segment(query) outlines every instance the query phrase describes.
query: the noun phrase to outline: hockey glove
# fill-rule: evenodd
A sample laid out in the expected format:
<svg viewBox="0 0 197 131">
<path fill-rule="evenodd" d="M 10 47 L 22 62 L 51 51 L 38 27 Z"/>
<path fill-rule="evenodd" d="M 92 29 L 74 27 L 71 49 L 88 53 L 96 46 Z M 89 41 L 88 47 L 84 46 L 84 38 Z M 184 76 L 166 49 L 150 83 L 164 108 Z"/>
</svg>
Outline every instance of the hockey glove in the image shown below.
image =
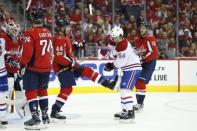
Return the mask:
<svg viewBox="0 0 197 131">
<path fill-rule="evenodd" d="M 85 48 L 86 42 L 84 39 L 83 41 L 79 43 L 79 47 L 81 48 Z"/>
<path fill-rule="evenodd" d="M 85 48 L 86 41 L 84 40 L 80 42 L 75 41 L 73 45 L 74 50 L 76 50 L 76 51 L 82 48 Z"/>
<path fill-rule="evenodd" d="M 100 50 L 100 54 L 103 56 L 106 56 L 108 53 L 109 55 L 110 49 L 108 48 L 104 48 Z"/>
<path fill-rule="evenodd" d="M 79 64 L 76 60 L 72 58 L 72 62 L 73 60 L 72 65 L 72 69 L 75 73 L 76 77 L 80 77 L 82 72 L 84 69 L 84 67 Z"/>
<path fill-rule="evenodd" d="M 19 67 L 19 62 L 18 62 L 16 58 L 15 60 L 12 56 L 8 55 L 5 55 L 5 63 L 9 65 L 11 67 L 15 67 L 13 68 L 18 67 Z"/>
<path fill-rule="evenodd" d="M 104 70 L 106 71 L 110 71 L 114 69 L 115 67 L 113 63 L 109 62 L 105 64 Z"/>
</svg>

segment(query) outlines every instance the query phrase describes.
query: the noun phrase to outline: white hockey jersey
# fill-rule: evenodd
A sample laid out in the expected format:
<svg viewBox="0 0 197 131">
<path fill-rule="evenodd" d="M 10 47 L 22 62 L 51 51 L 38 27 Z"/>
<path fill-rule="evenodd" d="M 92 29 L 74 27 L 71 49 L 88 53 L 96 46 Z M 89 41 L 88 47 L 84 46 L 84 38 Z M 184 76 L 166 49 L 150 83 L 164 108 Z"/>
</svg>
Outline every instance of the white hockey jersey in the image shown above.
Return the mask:
<svg viewBox="0 0 197 131">
<path fill-rule="evenodd" d="M 5 76 L 7 73 L 5 66 L 4 54 L 5 55 L 6 54 L 5 45 L 5 40 L 2 38 L 0 38 L 0 77 L 3 76 Z"/>
<path fill-rule="evenodd" d="M 131 45 L 129 41 L 127 39 L 123 39 L 121 42 L 117 43 L 116 47 L 111 47 L 112 52 L 114 56 L 116 56 L 115 60 L 114 61 L 114 65 L 116 68 L 120 68 L 124 71 L 135 70 L 142 70 L 141 64 L 140 63 L 140 59 L 135 50 Z"/>
</svg>

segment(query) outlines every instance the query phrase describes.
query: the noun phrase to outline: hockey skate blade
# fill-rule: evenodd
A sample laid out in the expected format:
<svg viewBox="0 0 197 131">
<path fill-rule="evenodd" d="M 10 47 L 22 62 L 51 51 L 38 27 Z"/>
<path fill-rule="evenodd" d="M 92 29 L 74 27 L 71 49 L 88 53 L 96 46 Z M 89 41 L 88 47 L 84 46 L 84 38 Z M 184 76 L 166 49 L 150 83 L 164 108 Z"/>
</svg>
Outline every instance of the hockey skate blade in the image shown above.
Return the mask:
<svg viewBox="0 0 197 131">
<path fill-rule="evenodd" d="M 135 119 L 126 119 L 128 120 L 123 119 L 119 119 L 119 122 L 123 124 L 135 124 Z"/>
<path fill-rule="evenodd" d="M 49 124 L 42 124 L 38 125 L 30 126 L 25 126 L 24 129 L 27 130 L 40 130 L 47 129 Z"/>
<path fill-rule="evenodd" d="M 50 118 L 50 123 L 66 123 L 66 119 L 62 119 Z"/>
<path fill-rule="evenodd" d="M 2 129 L 6 129 L 7 127 L 3 125 L 0 124 L 0 131 Z"/>
<path fill-rule="evenodd" d="M 140 113 L 144 111 L 144 109 L 137 109 L 139 110 L 134 110 L 135 113 Z"/>
<path fill-rule="evenodd" d="M 120 120 L 120 117 L 114 117 L 114 120 Z"/>
</svg>

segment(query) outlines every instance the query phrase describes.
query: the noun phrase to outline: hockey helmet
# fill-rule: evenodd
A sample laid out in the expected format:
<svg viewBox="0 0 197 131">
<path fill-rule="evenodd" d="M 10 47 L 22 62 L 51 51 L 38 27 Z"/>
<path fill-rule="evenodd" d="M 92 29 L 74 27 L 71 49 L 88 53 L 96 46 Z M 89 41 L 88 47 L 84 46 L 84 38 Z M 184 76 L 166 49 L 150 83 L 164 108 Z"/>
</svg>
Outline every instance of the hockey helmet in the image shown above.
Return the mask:
<svg viewBox="0 0 197 131">
<path fill-rule="evenodd" d="M 68 24 L 65 20 L 61 19 L 59 21 L 58 19 L 56 23 L 58 27 L 64 27 L 68 25 Z"/>
<path fill-rule="evenodd" d="M 20 32 L 20 25 L 15 23 L 14 21 L 9 21 L 11 22 L 6 23 L 6 32 L 9 36 L 14 37 L 18 36 L 18 35 Z"/>
<path fill-rule="evenodd" d="M 43 23 L 44 13 L 43 9 L 37 9 L 33 11 L 31 15 L 32 17 L 33 23 L 38 24 L 42 24 Z"/>
<path fill-rule="evenodd" d="M 112 38 L 115 37 L 123 36 L 123 29 L 121 27 L 117 26 L 116 26 L 112 28 L 110 35 Z"/>
<path fill-rule="evenodd" d="M 57 25 L 55 29 L 56 34 L 57 33 L 61 33 L 59 34 L 65 33 L 66 28 L 68 25 L 69 24 L 65 21 L 61 19 L 59 20 L 57 20 L 56 25 Z"/>
<path fill-rule="evenodd" d="M 141 26 L 145 26 L 147 29 L 149 27 L 149 23 L 148 23 L 147 19 L 142 19 L 139 24 L 139 28 Z"/>
</svg>

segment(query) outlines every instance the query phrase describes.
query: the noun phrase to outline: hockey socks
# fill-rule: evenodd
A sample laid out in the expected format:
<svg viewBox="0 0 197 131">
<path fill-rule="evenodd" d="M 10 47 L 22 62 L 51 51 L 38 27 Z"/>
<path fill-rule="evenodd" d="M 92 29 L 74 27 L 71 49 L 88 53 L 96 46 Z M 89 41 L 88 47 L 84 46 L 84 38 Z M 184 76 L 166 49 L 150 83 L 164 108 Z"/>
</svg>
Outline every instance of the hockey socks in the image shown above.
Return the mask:
<svg viewBox="0 0 197 131">
<path fill-rule="evenodd" d="M 37 94 L 37 90 L 28 90 L 30 91 L 25 91 L 25 94 L 29 104 L 29 108 L 31 113 L 33 112 L 37 112 L 38 110 L 38 105 Z"/>
<path fill-rule="evenodd" d="M 52 108 L 52 110 L 58 111 L 59 112 L 62 107 L 67 100 L 69 95 L 72 93 L 73 88 L 71 87 L 62 87 L 59 94 L 58 95 L 55 103 Z"/>
<path fill-rule="evenodd" d="M 38 97 L 39 101 L 39 105 L 41 110 L 42 116 L 42 120 L 43 124 L 49 124 L 50 122 L 48 115 L 48 94 L 47 89 L 38 89 L 37 92 Z"/>
<path fill-rule="evenodd" d="M 97 78 L 98 76 L 99 78 L 99 73 L 96 72 L 91 68 L 87 66 L 84 66 L 82 73 L 81 72 L 82 77 L 86 77 L 91 79 L 91 80 L 95 82 L 95 81 Z"/>
<path fill-rule="evenodd" d="M 39 104 L 41 111 L 49 109 L 48 108 L 48 93 L 46 89 L 38 89 L 37 92 L 38 97 L 39 101 Z"/>
<path fill-rule="evenodd" d="M 139 80 L 136 82 L 135 88 L 136 86 L 136 95 L 137 103 L 139 104 L 143 104 L 144 103 L 145 95 L 146 86 L 144 82 L 145 81 Z"/>
<path fill-rule="evenodd" d="M 59 114 L 60 111 L 63 106 L 68 98 L 68 97 L 72 92 L 73 88 L 71 87 L 62 87 L 59 94 L 58 95 L 55 103 L 52 107 L 51 118 L 62 119 L 66 119 L 66 117 Z"/>
<path fill-rule="evenodd" d="M 137 103 L 139 104 L 143 104 L 145 97 L 145 95 L 140 94 L 136 94 Z"/>
</svg>

